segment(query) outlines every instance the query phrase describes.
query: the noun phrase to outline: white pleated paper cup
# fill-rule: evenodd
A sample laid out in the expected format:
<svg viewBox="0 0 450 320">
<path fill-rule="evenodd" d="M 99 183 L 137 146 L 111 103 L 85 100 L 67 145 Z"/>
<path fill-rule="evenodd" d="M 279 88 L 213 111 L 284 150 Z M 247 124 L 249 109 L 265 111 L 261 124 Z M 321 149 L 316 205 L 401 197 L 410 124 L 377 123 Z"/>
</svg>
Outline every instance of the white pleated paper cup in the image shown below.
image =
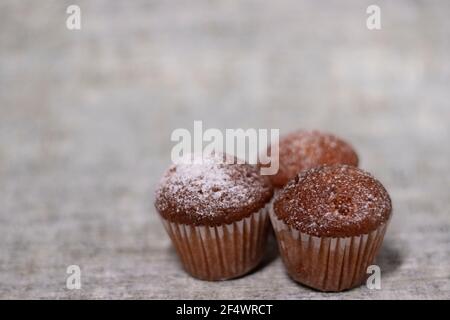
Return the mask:
<svg viewBox="0 0 450 320">
<path fill-rule="evenodd" d="M 235 278 L 244 275 L 256 267 L 261 261 L 265 251 L 269 224 L 268 205 L 258 211 L 245 218 L 230 224 L 225 224 L 217 226 L 197 226 L 177 223 L 161 218 L 167 232 L 170 237 L 185 270 L 194 277 L 203 280 L 225 280 Z"/>
<path fill-rule="evenodd" d="M 271 207 L 269 213 L 272 225 L 276 235 L 281 257 L 290 277 L 302 284 L 321 291 L 341 291 L 359 286 L 367 279 L 367 267 L 374 263 L 375 258 L 382 244 L 389 221 L 380 225 L 377 229 L 369 233 L 351 237 L 319 237 L 303 233 L 296 229 L 291 227 L 277 217 Z"/>
</svg>

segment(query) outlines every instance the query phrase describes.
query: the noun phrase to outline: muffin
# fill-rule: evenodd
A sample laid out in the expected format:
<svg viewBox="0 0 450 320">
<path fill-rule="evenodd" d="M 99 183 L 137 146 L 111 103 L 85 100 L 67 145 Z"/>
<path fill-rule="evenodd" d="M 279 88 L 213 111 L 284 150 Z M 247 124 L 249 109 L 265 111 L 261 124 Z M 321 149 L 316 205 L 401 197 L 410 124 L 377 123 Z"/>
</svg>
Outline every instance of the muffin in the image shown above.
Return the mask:
<svg viewBox="0 0 450 320">
<path fill-rule="evenodd" d="M 285 186 L 276 196 L 270 211 L 270 217 L 276 234 L 281 256 L 290 276 L 299 283 L 323 291 L 340 291 L 358 286 L 365 281 L 367 267 L 372 264 L 381 246 L 392 210 L 391 199 L 382 184 L 369 174 L 353 166 L 340 165 L 317 167 L 303 172 Z"/>
<path fill-rule="evenodd" d="M 354 166 L 358 166 L 358 156 L 352 147 L 347 143 L 334 135 L 317 131 L 308 131 L 300 130 L 281 137 L 279 144 L 279 156 L 277 160 L 274 156 L 273 161 L 278 161 L 279 170 L 277 174 L 270 176 L 271 182 L 275 188 L 281 188 L 300 172 L 320 165 L 345 164 Z M 272 146 L 270 146 L 267 154 L 270 154 Z"/>
<path fill-rule="evenodd" d="M 204 157 L 200 164 L 196 159 L 192 162 L 172 165 L 164 175 L 156 192 L 155 206 L 161 217 L 168 234 L 186 271 L 196 278 L 207 280 L 223 280 L 238 277 L 250 271 L 260 262 L 264 252 L 269 222 L 267 204 L 271 199 L 273 191 L 268 178 L 260 175 L 257 167 L 247 164 L 237 164 L 237 159 L 228 155 L 220 154 L 212 154 Z"/>
</svg>

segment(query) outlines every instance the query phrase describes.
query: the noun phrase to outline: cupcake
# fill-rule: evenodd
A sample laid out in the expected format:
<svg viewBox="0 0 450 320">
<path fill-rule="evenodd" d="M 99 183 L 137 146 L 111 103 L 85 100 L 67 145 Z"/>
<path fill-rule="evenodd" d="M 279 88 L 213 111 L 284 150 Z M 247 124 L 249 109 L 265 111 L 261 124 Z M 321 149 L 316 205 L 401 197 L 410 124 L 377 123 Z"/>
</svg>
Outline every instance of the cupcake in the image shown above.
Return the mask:
<svg viewBox="0 0 450 320">
<path fill-rule="evenodd" d="M 356 152 L 349 144 L 333 135 L 316 131 L 306 131 L 300 130 L 281 137 L 279 144 L 279 158 L 273 157 L 273 161 L 278 161 L 278 173 L 270 176 L 271 182 L 275 188 L 281 188 L 300 172 L 320 165 L 345 164 L 354 166 L 358 166 L 358 158 Z M 271 146 L 266 154 L 270 154 Z"/>
<path fill-rule="evenodd" d="M 250 271 L 260 262 L 264 252 L 268 228 L 268 203 L 274 193 L 267 177 L 261 176 L 257 167 L 247 164 L 238 164 L 236 158 L 222 154 L 203 155 L 201 163 L 196 160 L 192 162 L 172 165 L 164 175 L 156 192 L 155 206 L 171 239 L 185 270 L 194 277 L 205 280 L 223 280 L 238 277 Z"/>
<path fill-rule="evenodd" d="M 285 186 L 276 196 L 270 211 L 270 216 L 276 235 L 282 259 L 290 276 L 299 283 L 323 291 L 340 291 L 358 286 L 365 281 L 367 267 L 372 264 L 381 246 L 392 210 L 391 199 L 382 184 L 369 174 L 353 166 L 341 165 L 320 166 L 303 172 Z"/>
</svg>

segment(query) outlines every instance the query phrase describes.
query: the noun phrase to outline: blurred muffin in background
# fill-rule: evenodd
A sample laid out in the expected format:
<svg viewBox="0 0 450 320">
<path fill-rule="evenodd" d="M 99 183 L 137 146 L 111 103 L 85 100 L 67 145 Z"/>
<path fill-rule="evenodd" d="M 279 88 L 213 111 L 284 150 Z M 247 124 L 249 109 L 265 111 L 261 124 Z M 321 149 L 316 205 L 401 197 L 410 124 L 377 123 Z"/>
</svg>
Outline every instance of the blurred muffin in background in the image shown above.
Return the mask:
<svg viewBox="0 0 450 320">
<path fill-rule="evenodd" d="M 279 170 L 277 174 L 269 176 L 273 186 L 276 188 L 280 188 L 287 184 L 289 180 L 293 178 L 302 171 L 322 165 L 342 164 L 358 166 L 358 157 L 355 151 L 351 145 L 343 140 L 331 134 L 318 131 L 311 131 L 299 130 L 281 137 L 279 144 L 279 158 L 273 157 L 272 161 L 278 161 Z M 267 154 L 269 155 L 273 146 L 269 146 Z"/>
</svg>

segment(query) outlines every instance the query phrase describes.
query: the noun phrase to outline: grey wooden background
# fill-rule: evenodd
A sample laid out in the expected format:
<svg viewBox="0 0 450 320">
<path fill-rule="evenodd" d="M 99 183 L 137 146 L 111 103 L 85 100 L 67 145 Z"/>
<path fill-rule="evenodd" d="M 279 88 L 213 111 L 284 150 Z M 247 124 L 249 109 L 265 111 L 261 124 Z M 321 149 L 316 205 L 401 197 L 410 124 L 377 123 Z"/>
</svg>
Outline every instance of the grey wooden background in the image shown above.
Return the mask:
<svg viewBox="0 0 450 320">
<path fill-rule="evenodd" d="M 450 1 L 430 1 L 238 1 L 7 1 L 0 1 L 0 298 L 192 298 L 359 299 L 450 298 L 450 81 Z M 153 208 L 153 192 L 160 175 L 170 161 L 170 134 L 174 128 L 192 128 L 194 120 L 203 120 L 206 128 L 281 128 L 283 132 L 299 128 L 316 128 L 336 133 L 354 143 L 361 157 L 361 166 L 378 177 L 392 194 L 395 213 L 378 262 L 382 269 L 382 291 L 363 287 L 339 294 L 318 293 L 292 282 L 285 273 L 273 243 L 262 268 L 245 277 L 228 282 L 202 282 L 184 274 Z M 65 28 L 66 6 L 76 3 L 82 8 L 82 31 L 70 31 Z M 382 8 L 382 30 L 370 31 L 365 27 L 366 7 L 375 2 Z M 78 264 L 82 271 L 82 290 L 69 291 L 65 287 L 67 265 Z"/>
</svg>

